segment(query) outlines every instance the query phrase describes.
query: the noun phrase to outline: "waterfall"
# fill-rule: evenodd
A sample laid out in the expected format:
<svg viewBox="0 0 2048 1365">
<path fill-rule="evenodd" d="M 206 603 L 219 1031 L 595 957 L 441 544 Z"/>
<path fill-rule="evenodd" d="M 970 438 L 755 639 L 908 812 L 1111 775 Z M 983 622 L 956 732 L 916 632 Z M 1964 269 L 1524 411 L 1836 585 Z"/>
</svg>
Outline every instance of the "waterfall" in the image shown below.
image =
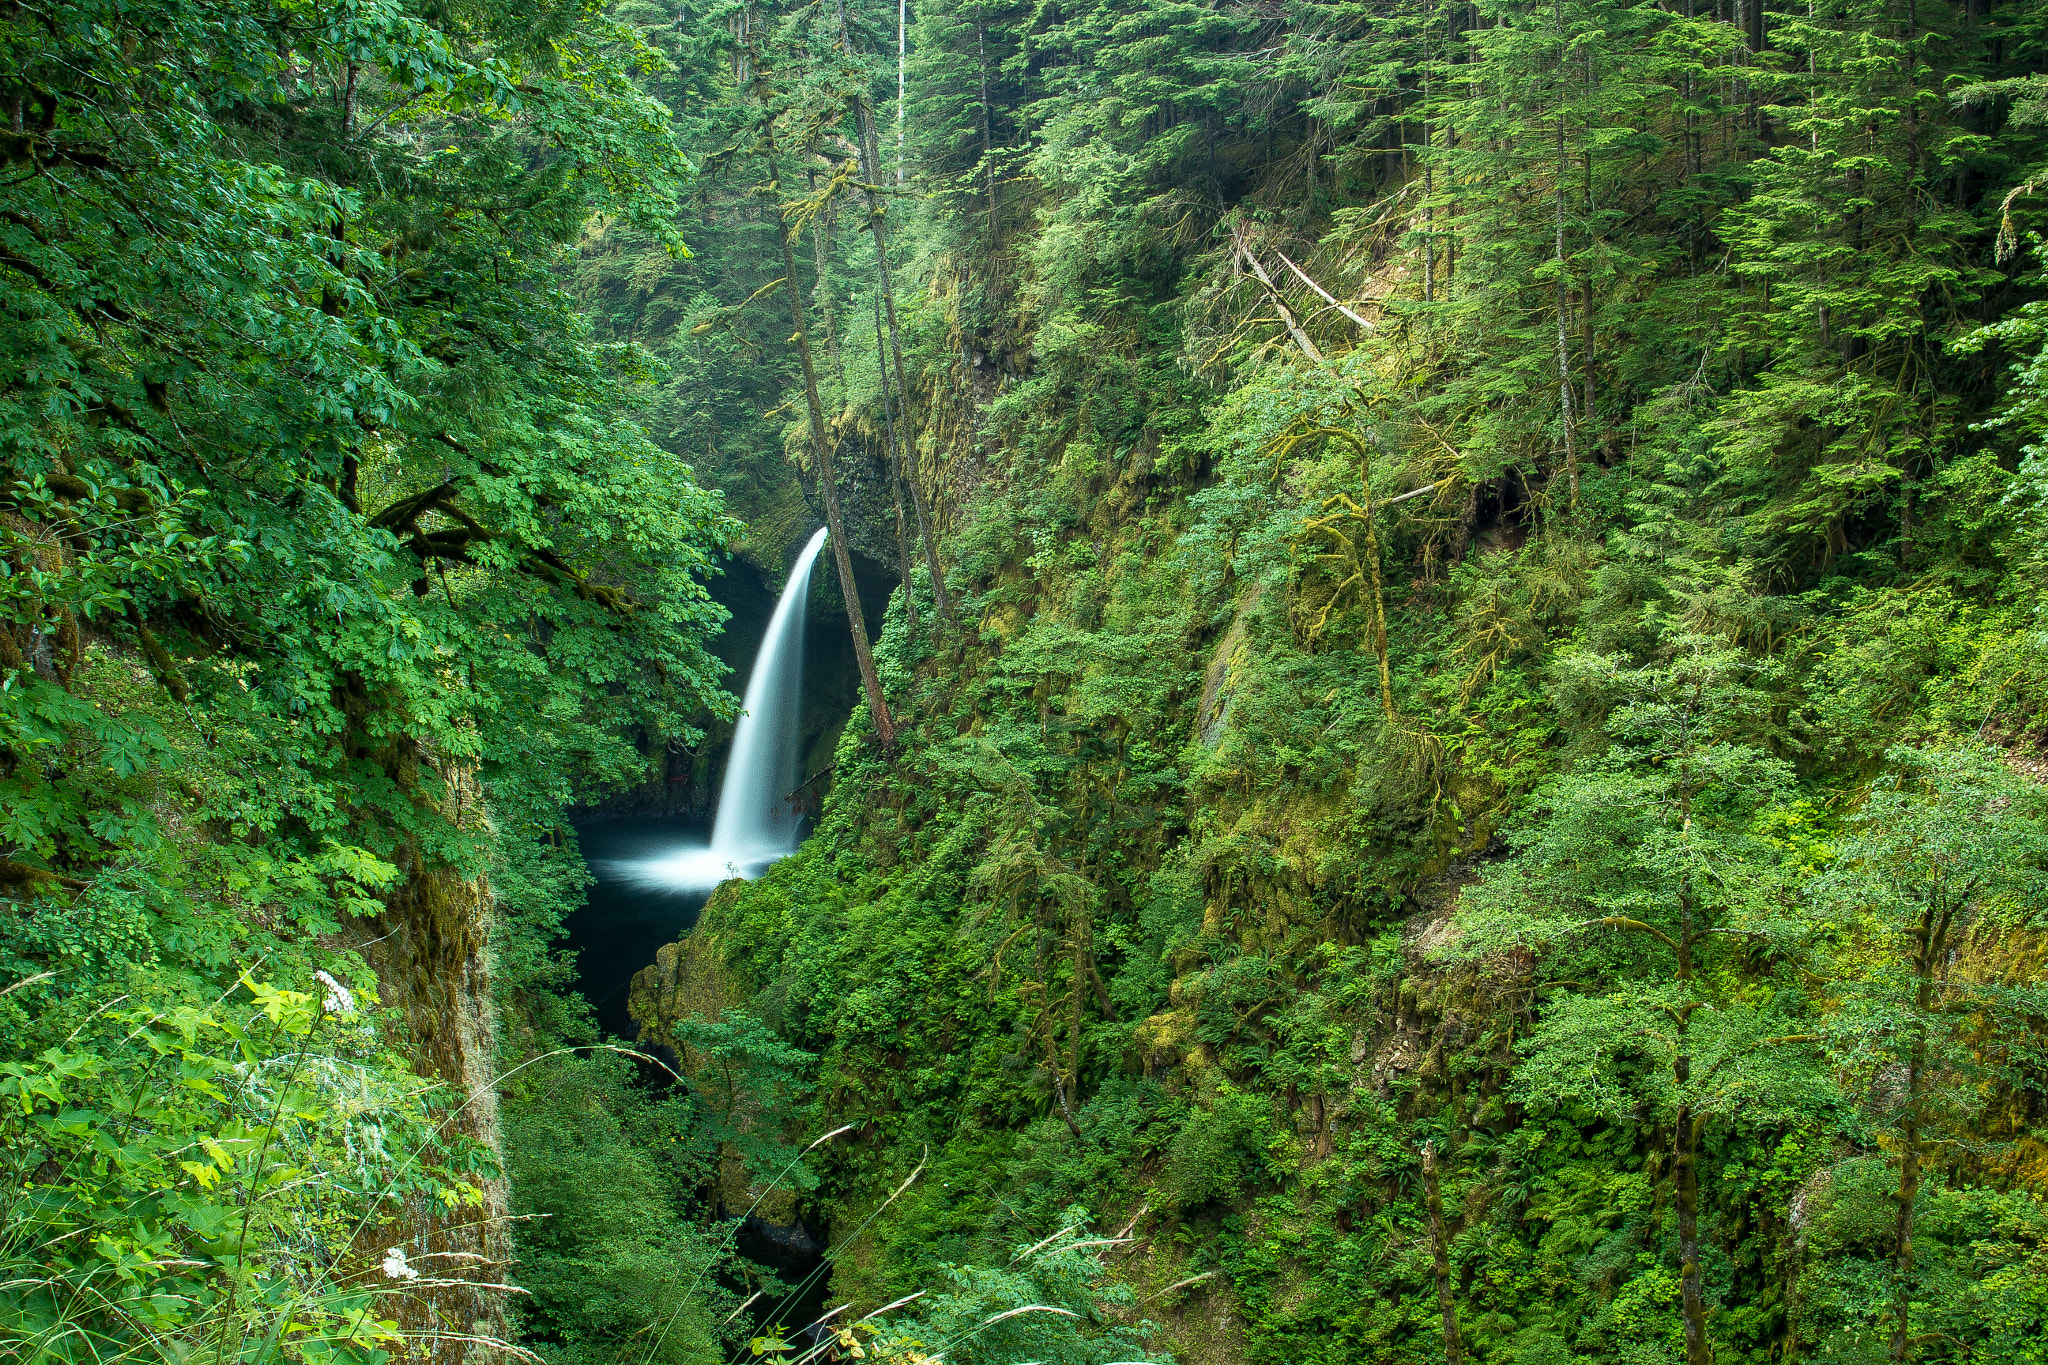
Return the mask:
<svg viewBox="0 0 2048 1365">
<path fill-rule="evenodd" d="M 798 784 L 796 753 L 803 655 L 804 606 L 812 568 L 828 533 L 822 528 L 811 537 L 796 562 L 772 616 L 751 673 L 717 805 L 710 853 L 727 855 L 735 865 L 769 861 L 795 850 L 799 820 L 784 799 Z"/>
<path fill-rule="evenodd" d="M 810 576 L 828 532 L 822 528 L 812 536 L 797 559 L 774 610 L 749 677 L 740 718 L 719 794 L 710 846 L 685 848 L 619 869 L 638 881 L 679 889 L 704 889 L 732 876 L 750 877 L 796 848 L 801 820 L 785 799 L 798 784 L 797 749 L 803 654 L 804 610 Z"/>
</svg>

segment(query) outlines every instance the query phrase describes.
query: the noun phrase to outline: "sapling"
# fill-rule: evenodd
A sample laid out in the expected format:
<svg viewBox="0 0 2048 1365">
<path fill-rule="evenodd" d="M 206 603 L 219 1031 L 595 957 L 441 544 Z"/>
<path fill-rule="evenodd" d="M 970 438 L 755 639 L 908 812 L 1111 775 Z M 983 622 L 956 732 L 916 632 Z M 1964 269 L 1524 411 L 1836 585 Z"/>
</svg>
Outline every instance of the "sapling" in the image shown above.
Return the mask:
<svg viewBox="0 0 2048 1365">
<path fill-rule="evenodd" d="M 1461 916 L 1469 955 L 1515 946 L 1593 958 L 1570 975 L 1604 980 L 1605 990 L 1568 995 L 1546 1009 L 1515 1084 L 1525 1101 L 1572 1101 L 1621 1121 L 1647 1103 L 1668 1131 L 1687 1365 L 1711 1365 L 1702 1274 L 1700 1156 L 1709 1125 L 1742 1107 L 1747 1117 L 1798 1111 L 1824 1102 L 1824 1080 L 1801 1060 L 1812 1035 L 1796 1022 L 1803 998 L 1788 989 L 1762 994 L 1741 979 L 1735 946 L 1797 952 L 1807 937 L 1803 923 L 1783 911 L 1786 891 L 1777 851 L 1755 831 L 1759 815 L 1791 793 L 1791 769 L 1763 746 L 1769 710 L 1755 659 L 1708 637 L 1683 632 L 1665 642 L 1665 659 L 1632 669 L 1611 657 L 1582 654 L 1569 660 L 1571 682 L 1612 705 L 1607 729 L 1615 741 L 1601 757 L 1583 761 L 1538 794 L 1537 818 L 1511 838 L 1520 850 L 1473 891 Z M 1603 953 L 1585 939 L 1604 930 L 1633 941 Z"/>
</svg>

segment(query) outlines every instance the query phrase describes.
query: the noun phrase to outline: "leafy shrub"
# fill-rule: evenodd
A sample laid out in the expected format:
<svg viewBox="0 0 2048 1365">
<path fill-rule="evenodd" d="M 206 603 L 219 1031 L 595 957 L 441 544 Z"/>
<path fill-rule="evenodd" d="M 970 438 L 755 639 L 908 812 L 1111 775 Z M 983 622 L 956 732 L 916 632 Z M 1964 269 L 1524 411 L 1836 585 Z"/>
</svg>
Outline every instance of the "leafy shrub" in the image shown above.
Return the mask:
<svg viewBox="0 0 2048 1365">
<path fill-rule="evenodd" d="M 381 1249 L 380 1224 L 409 1200 L 479 1203 L 484 1154 L 442 1138 L 432 1109 L 433 1091 L 381 1047 L 347 989 L 327 977 L 320 996 L 276 988 L 245 976 L 228 998 L 213 1004 L 103 1010 L 28 1060 L 0 1063 L 0 1343 L 27 1359 L 84 1362 L 148 1354 L 175 1359 L 207 1347 L 218 1360 L 377 1363 L 402 1343 L 382 1301 L 421 1275 L 399 1248 Z"/>
</svg>

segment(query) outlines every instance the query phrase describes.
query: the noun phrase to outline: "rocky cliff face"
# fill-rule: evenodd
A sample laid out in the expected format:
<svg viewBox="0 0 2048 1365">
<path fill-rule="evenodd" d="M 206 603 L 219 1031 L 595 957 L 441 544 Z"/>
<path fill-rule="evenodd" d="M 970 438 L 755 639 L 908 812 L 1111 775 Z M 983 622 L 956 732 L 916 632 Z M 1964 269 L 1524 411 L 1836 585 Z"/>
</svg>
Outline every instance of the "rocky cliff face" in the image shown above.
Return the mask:
<svg viewBox="0 0 2048 1365">
<path fill-rule="evenodd" d="M 722 1143 L 717 1158 L 712 1197 L 724 1216 L 749 1216 L 777 1244 L 802 1243 L 791 1248 L 813 1258 L 826 1248 L 811 1243 L 794 1190 L 761 1185 L 742 1157 L 737 1139 L 741 1134 L 771 1138 L 782 1135 L 789 1115 L 761 1105 L 760 1098 L 732 1085 L 728 1062 L 690 1040 L 685 1024 L 719 1022 L 752 1003 L 748 980 L 723 960 L 719 947 L 741 883 L 728 882 L 713 893 L 689 939 L 660 947 L 655 962 L 634 975 L 629 994 L 629 1010 L 641 1045 L 655 1050 L 719 1112 L 721 1125 L 734 1136 Z"/>
<path fill-rule="evenodd" d="M 403 1017 L 408 1048 L 423 1076 L 445 1087 L 443 1133 L 468 1140 L 503 1162 L 496 1099 L 497 1045 L 488 945 L 493 908 L 489 885 L 442 870 L 416 871 L 390 900 L 387 915 L 360 928 L 375 935 L 364 942 L 364 955 L 377 971 L 381 999 Z M 512 1265 L 507 1182 L 499 1173 L 475 1177 L 476 1202 L 453 1207 L 422 1201 L 409 1202 L 394 1224 L 368 1229 L 363 1239 L 364 1258 L 375 1264 L 383 1248 L 400 1245 L 422 1273 L 421 1280 L 394 1301 L 400 1326 L 426 1345 L 424 1357 L 440 1365 L 496 1358 L 496 1342 L 509 1340 L 505 1283 Z"/>
<path fill-rule="evenodd" d="M 420 1357 L 440 1365 L 493 1358 L 509 1338 L 506 1285 L 513 1264 L 509 1202 L 498 1110 L 499 1041 L 491 971 L 491 934 L 497 911 L 490 885 L 484 878 L 465 876 L 413 848 L 380 917 L 351 923 L 345 939 L 376 971 L 379 999 L 400 1045 L 420 1075 L 440 1090 L 432 1107 L 440 1121 L 438 1136 L 478 1149 L 491 1168 L 470 1173 L 473 1200 L 451 1206 L 437 1200 L 409 1200 L 392 1221 L 365 1228 L 356 1248 L 368 1264 L 376 1265 L 390 1247 L 399 1247 L 419 1275 L 388 1301 Z M 473 773 L 452 763 L 441 814 L 454 829 L 474 832 L 488 820 Z"/>
</svg>

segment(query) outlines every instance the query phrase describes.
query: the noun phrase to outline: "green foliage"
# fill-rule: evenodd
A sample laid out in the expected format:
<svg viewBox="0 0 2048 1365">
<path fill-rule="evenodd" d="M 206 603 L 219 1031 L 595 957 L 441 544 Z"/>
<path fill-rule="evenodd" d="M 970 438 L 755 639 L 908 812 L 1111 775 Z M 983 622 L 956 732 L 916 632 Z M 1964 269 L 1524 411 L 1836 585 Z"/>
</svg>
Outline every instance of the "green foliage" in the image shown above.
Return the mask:
<svg viewBox="0 0 2048 1365">
<path fill-rule="evenodd" d="M 446 1136 L 432 1091 L 383 1046 L 352 990 L 323 975 L 319 995 L 293 992 L 245 978 L 220 1001 L 95 1009 L 59 1039 L 49 1016 L 22 1041 L 44 1033 L 48 1042 L 25 1060 L 0 1063 L 7 1200 L 0 1244 L 0 1339 L 37 1360 L 86 1361 L 207 1351 L 231 1360 L 382 1361 L 402 1342 L 387 1299 L 418 1272 L 395 1247 L 383 1267 L 384 1283 L 336 1271 L 356 1242 L 372 1242 L 409 1200 L 473 1208 L 491 1168 L 488 1156 Z"/>
<path fill-rule="evenodd" d="M 1129 1280 L 1165 1293 L 1163 1341 L 1244 1360 L 1434 1360 L 1445 1349 L 1419 1146 L 1442 1152 L 1447 1281 L 1466 1354 L 1483 1360 L 1660 1359 L 1685 1349 L 1688 1315 L 1721 1361 L 1853 1351 L 1889 1331 L 1881 1250 L 1864 1249 L 1855 1313 L 1826 1281 L 1849 1253 L 1800 1240 L 1827 1172 L 1898 1141 L 1887 1076 L 1910 1039 L 1883 995 L 1904 950 L 1857 879 L 1902 746 L 1992 739 L 2024 765 L 2041 704 L 2036 282 L 2002 257 L 2039 205 L 2021 183 L 2041 161 L 2031 16 L 1944 6 L 1298 5 L 1247 13 L 1141 5 L 1052 10 L 943 0 L 910 16 L 902 196 L 888 201 L 911 390 L 893 411 L 921 454 L 967 636 L 930 648 L 899 605 L 878 648 L 903 744 L 888 758 L 845 746 L 812 841 L 760 881 L 719 893 L 699 931 L 733 998 L 814 1062 L 794 1135 L 853 1123 L 859 1139 L 820 1153 L 817 1200 L 852 1225 L 880 1207 L 875 1261 L 838 1270 L 846 1296 L 878 1303 L 927 1286 L 941 1264 L 992 1269 L 1071 1201 L 1138 1214 Z M 2034 940 L 1994 916 L 1959 949 L 1934 1124 L 1944 1156 L 1921 1202 L 2035 1179 Z M 822 150 L 856 134 L 843 82 L 861 83 L 886 135 L 896 102 L 886 9 L 851 6 L 854 58 L 826 54 L 815 11 L 787 10 L 755 50 L 786 94 L 779 135 Z M 885 400 L 844 301 L 872 263 L 820 210 L 803 283 L 843 349 L 824 386 L 851 448 Z M 789 352 L 745 311 L 722 311 L 702 346 L 712 385 L 767 383 L 756 412 L 790 412 Z M 696 60 L 729 181 L 718 231 L 757 234 L 737 80 Z M 1909 1352 L 1930 1361 L 2018 1338 L 1959 1306 Z M 769 449 L 773 424 L 732 408 L 721 441 Z M 936 1184 L 882 1202 L 929 1147 Z M 1360 451 L 1283 440 L 1322 426 L 1357 434 Z M 2006 1284 L 2033 1252 L 2000 1250 L 1980 1277 Z M 1380 697 L 1375 635 L 1384 620 L 1390 696 Z"/>
<path fill-rule="evenodd" d="M 1047 1359 L 1436 1360 L 1451 1347 L 1438 1292 L 1477 1360 L 2033 1359 L 2041 1314 L 2039 795 L 2029 777 L 2048 683 L 2041 621 L 2045 338 L 2035 277 L 2012 263 L 2041 203 L 2040 23 L 2024 5 L 1551 3 L 1029 6 L 938 0 L 912 13 L 899 97 L 888 7 L 359 5 L 310 27 L 295 9 L 79 2 L 0 19 L 9 198 L 0 228 L 0 875 L 9 897 L 0 1015 L 28 1125 L 72 1154 L 23 1198 L 73 1226 L 228 1168 L 250 1177 L 232 1250 L 173 1210 L 21 1277 L 162 1276 L 232 1352 L 373 1355 L 396 1341 L 346 1326 L 322 1277 L 369 1245 L 333 1229 L 384 1214 L 368 1177 L 308 1193 L 233 1146 L 274 1128 L 288 1153 L 356 1139 L 320 1094 L 264 1127 L 277 1060 L 350 1056 L 394 1130 L 440 1123 L 381 1050 L 395 1018 L 226 1032 L 235 980 L 358 979 L 342 944 L 439 875 L 489 876 L 505 1059 L 504 1110 L 528 1342 L 547 1359 L 705 1358 L 734 1265 L 705 1212 L 726 1186 L 775 1180 L 863 1250 L 833 1260 L 848 1299 L 926 1298 L 841 1339 L 876 1359 Z M 885 754 L 856 710 L 814 838 L 761 880 L 718 893 L 692 946 L 731 998 L 668 1029 L 692 1085 L 664 1093 L 600 1047 L 551 944 L 584 884 L 562 811 L 640 777 L 645 754 L 696 742 L 723 710 L 706 578 L 739 535 L 771 578 L 811 520 L 809 435 L 775 291 L 787 223 L 854 542 L 888 561 L 906 480 L 931 502 L 963 627 L 933 629 L 931 570 L 907 568 L 875 653 L 903 739 Z M 109 1109 L 166 1057 L 219 1091 L 173 1091 L 154 1123 L 95 1147 L 64 1106 Z M 906 372 L 889 359 L 868 193 L 888 230 Z M 430 1144 L 412 1199 L 482 1176 L 476 1152 Z M 1058 1240 L 1078 1205 L 1131 1224 L 1112 1254 Z M 76 1329 L 124 1351 L 145 1300 L 117 1296 Z M 871 114 L 885 155 L 872 191 L 852 155 Z"/>
<path fill-rule="evenodd" d="M 1225 1091 L 1208 1104 L 1195 1107 L 1167 1148 L 1162 1168 L 1162 1183 L 1166 1192 L 1182 1210 L 1195 1210 L 1215 1200 L 1236 1198 L 1262 1174 L 1266 1149 L 1273 1137 L 1267 1103 L 1261 1097 Z"/>
<path fill-rule="evenodd" d="M 708 1177 L 713 1143 L 681 1097 L 656 1102 L 638 1092 L 625 1059 L 601 1052 L 593 1057 L 554 1057 L 522 1073 L 507 1098 L 505 1133 L 516 1216 L 527 1221 L 520 1237 L 523 1337 L 553 1362 L 615 1360 L 623 1343 L 637 1343 L 636 1357 L 648 1361 L 703 1362 L 720 1358 L 716 1331 L 725 1294 L 715 1277 L 721 1249 L 680 1214 Z"/>
<path fill-rule="evenodd" d="M 884 1359 L 911 1353 L 967 1362 L 1000 1362 L 1031 1358 L 1061 1365 L 1098 1365 L 1120 1356 L 1141 1354 L 1149 1323 L 1108 1321 L 1110 1313 L 1121 1315 L 1133 1308 L 1135 1295 L 1105 1278 L 1100 1235 L 1092 1235 L 1087 1210 L 1077 1206 L 1060 1211 L 1060 1229 L 1038 1243 L 1017 1246 L 1004 1267 L 949 1265 L 939 1267 L 931 1293 L 908 1314 L 892 1322 L 871 1347 Z"/>
<path fill-rule="evenodd" d="M 6 197 L 0 239 L 0 885 L 0 1035 L 13 1072 L 4 1339 L 36 1358 L 386 1359 L 416 1343 L 422 1298 L 477 1271 L 462 1260 L 407 1262 L 421 1224 L 494 1221 L 493 1180 L 487 1096 L 443 1094 L 412 1070 L 473 1086 L 497 1059 L 434 1052 L 414 1021 L 332 984 L 368 979 L 350 945 L 399 939 L 424 952 L 382 959 L 393 1003 L 421 1000 L 487 1038 L 473 984 L 419 979 L 450 926 L 419 924 L 499 870 L 543 943 L 567 892 L 530 850 L 573 799 L 640 776 L 643 739 L 688 741 L 729 702 L 705 640 L 723 618 L 704 585 L 737 524 L 630 415 L 655 367 L 633 347 L 599 344 L 559 279 L 566 246 L 597 214 L 632 226 L 680 256 L 679 203 L 693 177 L 665 108 L 638 83 L 662 62 L 631 28 L 586 6 L 357 4 L 319 13 L 265 3 L 66 3 L 0 18 Z M 687 1219 L 669 1218 L 617 1263 L 703 1249 Z M 535 950 L 514 967 L 531 1001 L 550 970 Z M 538 1007 L 519 1033 L 574 1027 Z M 257 1022 L 241 1002 L 250 981 L 266 985 Z"/>
<path fill-rule="evenodd" d="M 1928 1195 L 1915 1231 L 1922 1276 L 1914 1298 L 1917 1329 L 1971 1346 L 1973 1357 L 2022 1363 L 2039 1356 L 2034 1326 L 2043 1319 L 2037 1280 L 2044 1239 L 2041 1204 L 2035 1199 L 1984 1188 L 1939 1190 Z M 1889 1290 L 1888 1236 L 1893 1219 L 1893 1177 L 1886 1162 L 1851 1162 L 1829 1169 L 1804 1192 L 1799 1237 L 1810 1272 L 1800 1306 L 1802 1334 L 1821 1343 L 1831 1359 L 1882 1359 Z"/>
</svg>

